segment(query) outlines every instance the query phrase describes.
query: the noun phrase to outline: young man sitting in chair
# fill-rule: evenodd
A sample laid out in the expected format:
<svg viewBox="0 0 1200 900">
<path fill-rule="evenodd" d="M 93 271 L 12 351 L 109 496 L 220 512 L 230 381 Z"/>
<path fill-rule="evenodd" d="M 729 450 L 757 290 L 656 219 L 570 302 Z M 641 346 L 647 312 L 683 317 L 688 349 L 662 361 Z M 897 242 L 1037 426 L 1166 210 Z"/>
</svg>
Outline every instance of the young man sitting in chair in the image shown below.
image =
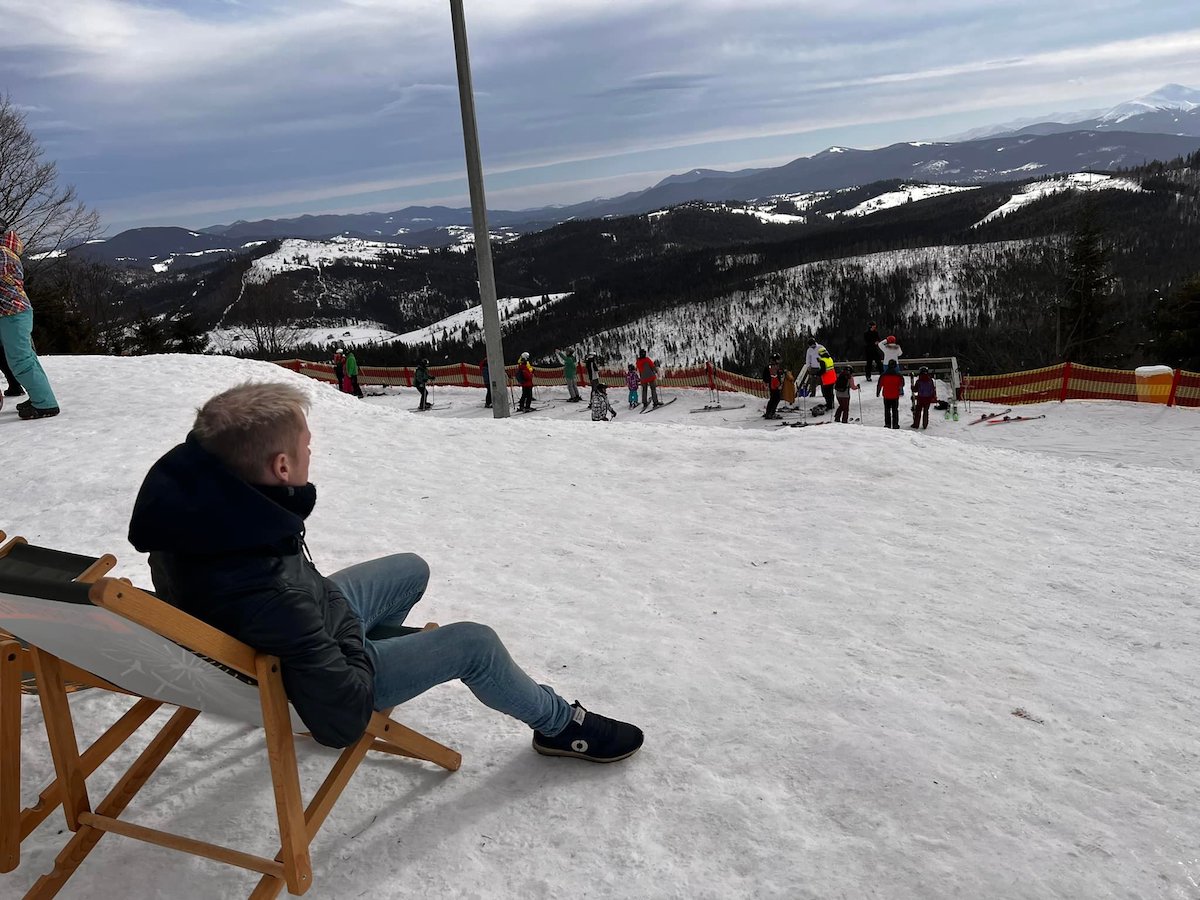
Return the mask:
<svg viewBox="0 0 1200 900">
<path fill-rule="evenodd" d="M 418 555 L 401 553 L 352 566 L 325 578 L 307 556 L 304 521 L 316 505 L 316 489 L 308 480 L 310 457 L 307 395 L 285 383 L 247 383 L 214 396 L 199 410 L 191 434 L 154 464 L 143 482 L 133 510 L 128 539 L 139 551 L 148 552 L 154 586 L 160 597 L 260 651 L 280 657 L 287 696 L 317 742 L 344 748 L 362 736 L 372 711 L 396 706 L 443 682 L 460 678 L 483 704 L 527 723 L 533 730 L 533 747 L 538 753 L 611 763 L 632 756 L 644 742 L 641 729 L 566 703 L 551 687 L 537 684 L 511 658 L 492 628 L 467 621 L 419 632 L 400 627 L 427 587 L 429 567 Z"/>
</svg>

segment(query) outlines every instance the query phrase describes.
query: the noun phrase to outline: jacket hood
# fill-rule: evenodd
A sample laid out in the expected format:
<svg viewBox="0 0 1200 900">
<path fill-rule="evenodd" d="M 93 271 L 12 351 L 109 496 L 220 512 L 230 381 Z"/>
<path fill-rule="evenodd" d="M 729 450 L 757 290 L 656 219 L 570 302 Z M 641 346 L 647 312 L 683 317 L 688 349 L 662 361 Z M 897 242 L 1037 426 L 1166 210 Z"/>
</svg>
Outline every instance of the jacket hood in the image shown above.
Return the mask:
<svg viewBox="0 0 1200 900">
<path fill-rule="evenodd" d="M 22 240 L 16 232 L 11 230 L 4 233 L 3 244 L 4 248 L 13 252 L 18 256 L 22 256 L 24 249 L 24 245 Z"/>
<path fill-rule="evenodd" d="M 198 555 L 234 552 L 274 546 L 285 539 L 300 536 L 304 530 L 304 519 L 271 500 L 255 487 L 237 476 L 215 457 L 202 448 L 192 433 L 185 442 L 173 448 L 155 463 L 146 475 L 135 502 L 128 534 L 129 542 L 140 552 L 160 551 Z"/>
</svg>

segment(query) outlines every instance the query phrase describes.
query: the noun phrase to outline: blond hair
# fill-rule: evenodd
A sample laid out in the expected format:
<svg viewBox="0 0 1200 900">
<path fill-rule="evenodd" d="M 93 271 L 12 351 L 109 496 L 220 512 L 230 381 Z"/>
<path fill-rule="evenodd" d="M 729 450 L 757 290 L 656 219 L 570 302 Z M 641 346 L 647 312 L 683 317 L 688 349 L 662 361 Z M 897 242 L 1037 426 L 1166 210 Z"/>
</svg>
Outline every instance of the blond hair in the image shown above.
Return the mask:
<svg viewBox="0 0 1200 900">
<path fill-rule="evenodd" d="M 193 433 L 203 448 L 218 458 L 236 474 L 252 483 L 260 480 L 277 454 L 284 453 L 295 454 L 306 422 L 306 414 L 310 406 L 309 396 L 297 386 L 276 382 L 247 382 L 227 390 L 209 399 L 198 411 L 193 427 Z"/>
</svg>

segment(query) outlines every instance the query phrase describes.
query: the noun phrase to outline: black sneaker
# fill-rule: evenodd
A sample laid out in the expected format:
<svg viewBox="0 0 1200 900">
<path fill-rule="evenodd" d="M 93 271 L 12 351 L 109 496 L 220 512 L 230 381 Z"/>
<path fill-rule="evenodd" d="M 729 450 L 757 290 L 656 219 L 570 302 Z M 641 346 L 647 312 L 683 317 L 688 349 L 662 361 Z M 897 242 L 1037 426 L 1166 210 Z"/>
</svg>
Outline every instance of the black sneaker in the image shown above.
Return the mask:
<svg viewBox="0 0 1200 900">
<path fill-rule="evenodd" d="M 32 400 L 27 400 L 17 404 L 16 408 L 18 412 L 23 411 L 21 410 L 32 408 Z"/>
<path fill-rule="evenodd" d="M 571 720 L 561 733 L 552 737 L 537 731 L 533 735 L 532 746 L 540 755 L 573 757 L 599 763 L 610 763 L 625 759 L 637 752 L 642 746 L 644 738 L 643 732 L 636 726 L 605 717 L 587 710 L 576 701 L 572 706 L 574 711 Z"/>
<path fill-rule="evenodd" d="M 24 420 L 35 419 L 57 416 L 60 412 L 59 407 L 37 408 L 30 405 L 26 407 L 18 403 L 18 412 L 19 418 Z"/>
<path fill-rule="evenodd" d="M 4 396 L 13 397 L 22 396 L 25 392 L 23 388 L 19 386 L 9 386 L 4 392 Z"/>
</svg>

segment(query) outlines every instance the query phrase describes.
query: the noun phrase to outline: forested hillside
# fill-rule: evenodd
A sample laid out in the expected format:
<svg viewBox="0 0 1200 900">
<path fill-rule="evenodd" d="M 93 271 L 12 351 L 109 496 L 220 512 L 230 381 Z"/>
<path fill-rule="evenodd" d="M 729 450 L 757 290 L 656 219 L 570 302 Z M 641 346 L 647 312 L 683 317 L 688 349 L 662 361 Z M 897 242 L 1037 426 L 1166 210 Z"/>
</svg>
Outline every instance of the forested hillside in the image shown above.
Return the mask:
<svg viewBox="0 0 1200 900">
<path fill-rule="evenodd" d="M 908 354 L 957 355 L 971 371 L 1000 371 L 1047 364 L 1063 359 L 1118 366 L 1152 362 L 1176 363 L 1196 325 L 1183 286 L 1200 273 L 1200 153 L 1183 160 L 1143 167 L 1111 179 L 1082 175 L 1077 183 L 1006 183 L 954 191 L 892 182 L 751 203 L 692 203 L 646 215 L 570 222 L 494 247 L 496 279 L 501 296 L 526 297 L 563 292 L 571 296 L 520 317 L 506 329 L 507 351 L 547 358 L 555 347 L 595 348 L 617 361 L 644 345 L 670 365 L 712 357 L 731 369 L 755 371 L 771 347 L 793 355 L 812 331 L 840 358 L 859 358 L 861 334 L 870 319 L 900 336 Z M 295 348 L 286 340 L 290 329 L 364 319 L 396 333 L 412 331 L 478 304 L 474 255 L 469 248 L 418 250 L 381 245 L 320 249 L 273 241 L 251 249 L 237 259 L 158 276 L 88 267 L 50 266 L 30 287 L 43 292 L 40 338 L 50 350 L 100 348 L 130 352 L 194 348 L 193 334 L 219 326 L 250 329 L 258 356 L 325 355 L 327 346 Z M 379 344 L 359 355 L 375 365 L 400 364 L 424 355 L 439 360 L 474 359 L 481 353 L 477 336 L 419 347 Z"/>
</svg>

